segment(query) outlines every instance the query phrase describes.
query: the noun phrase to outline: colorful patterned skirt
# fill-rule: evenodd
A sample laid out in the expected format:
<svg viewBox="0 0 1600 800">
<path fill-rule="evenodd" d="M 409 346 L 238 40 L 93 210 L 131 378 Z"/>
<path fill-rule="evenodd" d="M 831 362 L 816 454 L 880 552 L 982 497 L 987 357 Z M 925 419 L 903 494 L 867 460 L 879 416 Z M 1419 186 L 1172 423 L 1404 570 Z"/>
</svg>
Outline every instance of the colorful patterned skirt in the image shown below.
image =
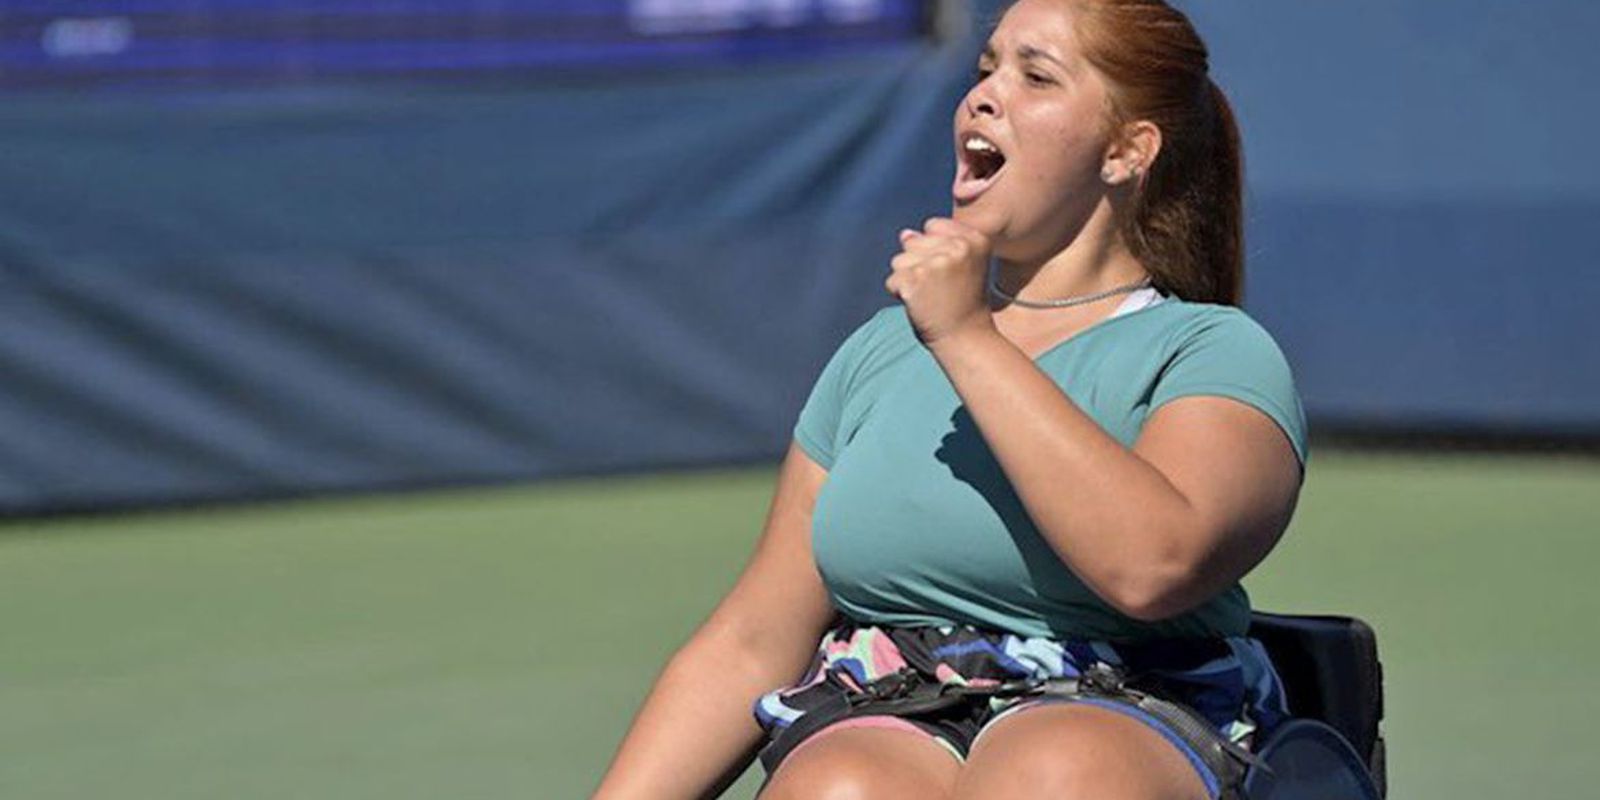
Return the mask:
<svg viewBox="0 0 1600 800">
<path fill-rule="evenodd" d="M 840 697 L 870 693 L 888 677 L 913 673 L 922 682 L 984 688 L 1026 679 L 1076 678 L 1098 664 L 1109 664 L 1128 676 L 1128 687 L 1187 706 L 1215 728 L 1222 737 L 1247 749 L 1256 737 L 1265 735 L 1289 716 L 1283 687 L 1261 643 L 1246 637 L 1168 640 L 1132 644 L 1025 637 L 964 627 L 898 627 L 865 625 L 843 619 L 823 637 L 814 660 L 799 683 L 770 692 L 756 701 L 754 715 L 769 738 L 762 760 L 771 775 L 779 761 L 802 743 L 786 733 L 805 731 L 801 738 L 820 732 L 815 725 L 797 725 L 808 713 L 835 714 Z M 988 697 L 977 702 L 953 705 L 925 713 L 908 713 L 890 721 L 923 730 L 959 758 L 964 758 L 983 729 L 1009 710 L 1040 701 L 1032 698 Z M 1182 751 L 1196 767 L 1214 798 L 1222 794 L 1218 777 L 1177 733 L 1129 705 L 1106 702 L 1105 706 L 1130 714 L 1155 728 Z"/>
</svg>

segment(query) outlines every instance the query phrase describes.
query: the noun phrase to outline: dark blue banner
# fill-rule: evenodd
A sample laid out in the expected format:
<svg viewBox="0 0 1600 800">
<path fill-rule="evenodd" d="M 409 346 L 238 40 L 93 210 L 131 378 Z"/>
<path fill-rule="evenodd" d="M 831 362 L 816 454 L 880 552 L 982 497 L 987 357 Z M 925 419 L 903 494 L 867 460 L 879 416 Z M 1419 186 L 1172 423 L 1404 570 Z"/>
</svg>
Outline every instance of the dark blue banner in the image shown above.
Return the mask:
<svg viewBox="0 0 1600 800">
<path fill-rule="evenodd" d="M 885 46 L 916 39 L 926 30 L 927 0 L 414 0 L 94 0 L 66 3 L 44 0 L 8 0 L 0 6 L 0 87 L 29 87 L 103 83 L 281 81 L 440 73 L 468 74 L 607 68 L 804 56 Z"/>
<path fill-rule="evenodd" d="M 378 82 L 201 92 L 33 90 L 7 94 L 0 115 L 0 513 L 499 480 L 777 457 L 818 370 L 843 337 L 889 299 L 882 286 L 899 229 L 950 209 L 952 110 L 968 84 L 979 40 L 952 36 L 929 46 L 872 46 L 847 57 L 791 59 L 754 69 L 631 69 L 592 80 Z M 1600 4 L 1529 0 L 1512 22 L 1487 0 L 1349 0 L 1337 3 L 1192 2 L 1244 131 L 1249 180 L 1247 305 L 1289 355 L 1315 434 L 1339 426 L 1385 431 L 1480 431 L 1595 438 L 1600 432 L 1600 275 L 1588 226 L 1600 215 L 1600 160 L 1588 157 L 1600 112 L 1582 102 L 1600 65 L 1588 33 L 1600 28 Z M 136 18 L 154 4 L 0 0 L 6 34 L 58 5 L 87 18 Z M 712 17 L 670 23 L 650 34 L 685 46 L 717 37 Z M 624 22 L 623 3 L 536 6 Z M 748 15 L 731 37 L 799 28 Z M 845 26 L 819 2 L 794 3 L 811 21 Z M 267 7 L 234 0 L 192 4 L 222 13 Z M 107 49 L 122 41 L 115 25 L 97 34 Z M 326 16 L 357 4 L 321 1 Z"/>
</svg>

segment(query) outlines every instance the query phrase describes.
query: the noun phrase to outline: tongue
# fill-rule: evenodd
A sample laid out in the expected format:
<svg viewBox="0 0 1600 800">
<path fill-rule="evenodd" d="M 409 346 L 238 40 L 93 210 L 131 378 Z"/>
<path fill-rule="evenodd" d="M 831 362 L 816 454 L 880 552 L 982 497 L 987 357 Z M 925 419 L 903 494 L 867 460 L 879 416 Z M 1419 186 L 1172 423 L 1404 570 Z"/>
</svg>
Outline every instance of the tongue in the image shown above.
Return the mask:
<svg viewBox="0 0 1600 800">
<path fill-rule="evenodd" d="M 964 203 L 974 200 L 993 184 L 1003 166 L 983 178 L 979 178 L 966 160 L 960 160 L 958 165 L 952 186 L 952 196 L 958 202 Z"/>
</svg>

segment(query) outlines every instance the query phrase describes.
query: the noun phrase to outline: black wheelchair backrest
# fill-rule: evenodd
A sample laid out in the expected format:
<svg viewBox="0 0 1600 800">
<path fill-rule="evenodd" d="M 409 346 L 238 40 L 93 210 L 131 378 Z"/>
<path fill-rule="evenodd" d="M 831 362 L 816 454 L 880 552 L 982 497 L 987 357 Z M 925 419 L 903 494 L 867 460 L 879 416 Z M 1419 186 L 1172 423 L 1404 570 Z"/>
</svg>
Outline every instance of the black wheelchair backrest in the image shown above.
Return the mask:
<svg viewBox="0 0 1600 800">
<path fill-rule="evenodd" d="M 1290 710 L 1293 716 L 1321 720 L 1342 734 L 1376 774 L 1382 775 L 1384 754 L 1378 725 L 1383 716 L 1382 674 L 1373 630 L 1359 619 L 1339 616 L 1292 615 L 1254 612 L 1249 635 L 1263 642 L 1285 686 Z"/>
</svg>

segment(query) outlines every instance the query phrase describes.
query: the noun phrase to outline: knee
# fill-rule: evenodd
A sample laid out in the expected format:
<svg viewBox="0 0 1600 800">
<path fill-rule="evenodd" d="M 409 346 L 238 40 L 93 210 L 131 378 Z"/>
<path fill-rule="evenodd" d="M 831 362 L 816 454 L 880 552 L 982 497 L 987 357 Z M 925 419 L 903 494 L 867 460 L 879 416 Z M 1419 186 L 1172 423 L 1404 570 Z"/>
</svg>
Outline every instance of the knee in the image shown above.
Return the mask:
<svg viewBox="0 0 1600 800">
<path fill-rule="evenodd" d="M 1040 797 L 1097 798 L 1119 796 L 1112 788 L 1124 784 L 1121 754 L 1110 750 L 1104 737 L 1095 736 L 1083 726 L 1045 728 L 1036 725 L 1036 731 L 1013 730 L 1019 734 L 1008 743 L 1007 764 L 1019 784 L 1033 787 Z M 1027 722 L 1042 721 L 1041 716 Z"/>
<path fill-rule="evenodd" d="M 780 766 L 766 790 L 761 793 L 761 800 L 865 800 L 877 796 L 875 792 L 878 779 L 868 758 L 859 753 L 850 752 L 839 748 L 823 748 L 820 741 L 816 746 L 795 753 Z"/>
<path fill-rule="evenodd" d="M 760 796 L 760 800 L 882 800 L 888 798 L 918 798 L 925 800 L 944 797 L 957 765 L 947 755 L 935 754 L 950 764 L 918 764 L 883 746 L 882 736 L 861 735 L 860 731 L 845 730 L 830 734 L 803 746 L 789 755 L 780 766 Z M 949 775 L 937 774 L 946 769 Z"/>
<path fill-rule="evenodd" d="M 1181 756 L 1137 722 L 1116 713 L 1090 707 L 1061 705 L 1030 710 L 1004 722 L 977 743 L 956 795 L 960 798 L 1092 798 L 1096 800 L 1164 800 L 1206 797 L 1205 789 Z"/>
</svg>

